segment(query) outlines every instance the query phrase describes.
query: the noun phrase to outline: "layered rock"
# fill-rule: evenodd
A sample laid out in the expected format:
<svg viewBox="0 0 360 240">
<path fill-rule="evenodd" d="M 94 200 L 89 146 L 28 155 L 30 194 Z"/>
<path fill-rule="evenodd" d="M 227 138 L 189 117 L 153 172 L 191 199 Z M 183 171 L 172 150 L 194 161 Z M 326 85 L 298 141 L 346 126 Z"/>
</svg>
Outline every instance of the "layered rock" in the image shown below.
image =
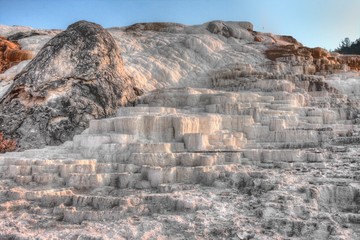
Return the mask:
<svg viewBox="0 0 360 240">
<path fill-rule="evenodd" d="M 13 84 L 1 100 L 1 111 L 0 118 L 1 130 L 9 136 L 19 139 L 20 147 L 25 148 L 48 145 L 58 144 L 72 138 L 75 133 L 80 132 L 87 127 L 89 119 L 110 116 L 116 111 L 117 107 L 126 104 L 139 93 L 132 80 L 124 71 L 119 48 L 109 33 L 97 24 L 82 21 L 71 25 L 68 29 L 50 40 L 37 55 L 16 78 Z"/>
<path fill-rule="evenodd" d="M 307 74 L 332 74 L 349 70 L 358 71 L 360 67 L 360 56 L 351 55 L 347 56 L 336 53 L 330 53 L 324 49 L 318 47 L 316 48 L 309 48 L 304 46 L 295 39 L 287 36 L 278 36 L 274 37 L 270 35 L 271 38 L 275 44 L 264 52 L 268 58 L 274 61 L 286 62 L 295 67 L 302 67 L 301 71 L 303 71 Z M 259 33 L 255 33 L 256 42 L 262 42 L 269 38 L 269 35 Z"/>
<path fill-rule="evenodd" d="M 356 71 L 360 71 L 360 56 L 358 55 L 339 55 L 337 58 L 340 63 L 345 64 L 350 68 L 350 70 Z"/>
</svg>

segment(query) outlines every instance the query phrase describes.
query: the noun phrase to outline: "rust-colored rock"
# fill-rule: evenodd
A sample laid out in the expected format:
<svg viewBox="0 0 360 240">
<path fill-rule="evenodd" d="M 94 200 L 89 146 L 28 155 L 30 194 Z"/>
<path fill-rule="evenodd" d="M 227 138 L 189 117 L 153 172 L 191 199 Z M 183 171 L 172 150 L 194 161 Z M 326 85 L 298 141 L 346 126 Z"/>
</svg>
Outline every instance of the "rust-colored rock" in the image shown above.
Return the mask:
<svg viewBox="0 0 360 240">
<path fill-rule="evenodd" d="M 21 50 L 20 46 L 16 43 L 11 41 L 6 40 L 5 38 L 0 36 L 0 73 L 4 72 L 5 71 L 9 68 L 24 60 L 28 60 L 33 58 L 33 54 L 31 51 Z"/>
<path fill-rule="evenodd" d="M 298 46 L 304 46 L 293 37 L 291 36 L 279 36 L 279 40 L 287 42 L 291 44 L 294 44 Z"/>
<path fill-rule="evenodd" d="M 263 40 L 260 36 L 256 35 L 254 39 L 255 42 L 262 42 Z"/>
<path fill-rule="evenodd" d="M 295 56 L 298 57 L 305 57 L 306 60 L 310 60 L 312 56 L 311 51 L 307 48 L 292 44 L 288 44 L 290 45 L 276 45 L 265 52 L 266 56 L 270 59 L 274 61 L 280 58 L 285 57 Z"/>
<path fill-rule="evenodd" d="M 289 62 L 295 66 L 303 65 L 308 67 L 310 66 L 315 69 L 315 72 L 324 74 L 337 72 L 347 69 L 358 71 L 360 70 L 360 56 L 352 55 L 347 56 L 345 55 L 335 55 L 330 53 L 324 49 L 318 47 L 314 48 L 303 47 L 302 45 L 294 44 L 282 45 L 278 44 L 274 44 L 272 47 L 265 51 L 266 56 L 271 60 L 276 61 L 282 61 Z"/>
<path fill-rule="evenodd" d="M 17 147 L 16 141 L 8 139 L 5 139 L 2 132 L 0 132 L 0 153 L 9 152 L 11 151 L 15 151 Z"/>
<path fill-rule="evenodd" d="M 309 74 L 319 73 L 324 74 L 333 73 L 346 70 L 360 71 L 360 56 L 356 55 L 344 55 L 331 53 L 324 49 L 319 47 L 313 48 L 305 47 L 294 38 L 290 36 L 279 36 L 257 32 L 253 32 L 255 41 L 259 42 L 263 42 L 266 37 L 273 40 L 272 45 L 264 52 L 267 58 L 273 61 L 287 62 L 295 66 L 304 66 L 304 71 L 305 74 Z M 311 71 L 305 70 L 306 69 L 314 69 Z"/>
<path fill-rule="evenodd" d="M 324 49 L 320 48 L 321 47 L 318 47 L 314 48 L 309 48 L 309 50 L 311 53 L 313 57 L 313 58 L 317 59 L 322 58 L 327 58 L 331 57 L 331 54 Z"/>
<path fill-rule="evenodd" d="M 341 55 L 337 57 L 337 58 L 340 63 L 345 64 L 348 66 L 349 66 L 350 70 L 356 71 L 360 71 L 360 55 Z"/>
</svg>

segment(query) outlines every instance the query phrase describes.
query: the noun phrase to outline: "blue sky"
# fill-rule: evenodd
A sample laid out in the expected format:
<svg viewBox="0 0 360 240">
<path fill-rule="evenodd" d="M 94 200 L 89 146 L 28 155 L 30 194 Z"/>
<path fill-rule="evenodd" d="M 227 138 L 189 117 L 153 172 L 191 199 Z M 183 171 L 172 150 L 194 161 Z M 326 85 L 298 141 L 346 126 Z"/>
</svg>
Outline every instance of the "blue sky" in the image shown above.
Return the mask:
<svg viewBox="0 0 360 240">
<path fill-rule="evenodd" d="M 84 19 L 98 23 L 105 27 L 124 26 L 140 22 L 162 21 L 167 22 L 177 22 L 187 24 L 198 24 L 212 20 L 250 21 L 254 24 L 255 30 L 293 36 L 306 45 L 312 47 L 319 46 L 328 49 L 333 49 L 338 46 L 339 42 L 346 37 L 355 40 L 360 37 L 360 0 L 0 0 L 0 25 L 21 25 L 47 29 L 53 28 L 64 29 L 73 22 Z"/>
</svg>

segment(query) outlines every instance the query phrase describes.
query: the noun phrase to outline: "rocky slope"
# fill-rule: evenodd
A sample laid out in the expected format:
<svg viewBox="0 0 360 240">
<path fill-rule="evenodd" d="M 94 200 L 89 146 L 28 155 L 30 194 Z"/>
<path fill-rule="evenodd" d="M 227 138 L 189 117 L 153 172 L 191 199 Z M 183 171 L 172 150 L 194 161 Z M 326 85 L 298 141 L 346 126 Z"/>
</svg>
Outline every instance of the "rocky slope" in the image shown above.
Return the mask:
<svg viewBox="0 0 360 240">
<path fill-rule="evenodd" d="M 347 57 L 331 54 L 319 48 L 314 49 L 306 48 L 291 37 L 254 32 L 250 23 L 215 21 L 196 26 L 166 23 L 136 24 L 130 27 L 108 29 L 111 37 L 97 25 L 81 22 L 71 26 L 48 43 L 15 79 L 13 86 L 3 95 L 8 104 L 14 102 L 31 103 L 31 97 L 39 98 L 40 93 L 62 99 L 62 82 L 48 75 L 58 74 L 63 79 L 76 71 L 65 62 L 58 61 L 52 47 L 64 45 L 50 43 L 72 31 L 83 33 L 82 26 L 94 28 L 112 44 L 118 44 L 107 50 L 121 63 L 119 48 L 125 65 L 119 64 L 121 79 L 129 79 L 130 90 L 135 93 L 145 92 L 134 101 L 134 106 L 121 107 L 111 118 L 91 120 L 88 129 L 62 145 L 0 155 L 0 238 L 11 239 L 61 239 L 335 239 L 359 239 L 360 217 L 359 113 L 360 73 L 348 71 L 358 69 L 356 56 Z M 98 89 L 104 87 L 103 75 L 115 72 L 106 61 L 104 72 L 94 71 L 98 65 L 88 62 L 83 73 L 92 76 L 103 85 L 93 85 Z M 23 33 L 23 43 L 37 50 L 48 36 Z M 81 58 L 89 52 L 80 50 L 74 54 L 74 61 L 84 66 Z M 89 99 L 80 89 L 64 96 Z M 94 36 L 85 34 L 84 38 L 72 46 L 77 49 Z M 73 87 L 75 82 L 87 82 L 78 76 L 66 79 Z M 14 29 L 2 28 L 3 35 L 17 34 Z M 45 62 L 45 67 L 31 73 L 32 69 L 40 69 L 36 62 Z M 10 71 L 0 76 L 12 81 Z M 106 107 L 116 107 L 116 103 L 108 100 Z M 98 51 L 92 51 L 88 56 L 96 59 Z M 51 107 L 63 107 L 57 100 Z M 35 112 L 28 117 L 40 116 Z M 52 102 L 45 98 L 39 102 Z M 12 71 L 22 71 L 20 66 Z M 70 136 L 77 133 L 69 130 Z M 119 99 L 124 95 L 113 95 Z"/>
</svg>

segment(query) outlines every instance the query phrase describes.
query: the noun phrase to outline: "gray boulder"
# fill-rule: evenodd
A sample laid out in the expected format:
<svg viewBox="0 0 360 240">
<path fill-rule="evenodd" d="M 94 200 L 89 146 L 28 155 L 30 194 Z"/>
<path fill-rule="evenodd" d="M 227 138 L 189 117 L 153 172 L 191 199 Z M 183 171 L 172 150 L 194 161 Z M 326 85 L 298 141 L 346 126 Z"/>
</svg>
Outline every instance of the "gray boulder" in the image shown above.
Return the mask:
<svg viewBox="0 0 360 240">
<path fill-rule="evenodd" d="M 235 22 L 227 21 L 229 22 L 219 21 L 211 21 L 213 22 L 209 22 L 207 26 L 207 30 L 212 33 L 215 34 L 221 35 L 227 38 L 231 37 L 241 39 L 245 39 L 249 41 L 253 41 L 255 39 L 254 38 L 250 31 L 252 31 L 253 27 L 251 23 L 247 22 Z"/>
<path fill-rule="evenodd" d="M 30 30 L 32 31 L 18 32 L 7 37 L 8 40 L 13 41 L 17 41 L 21 39 L 30 37 L 34 36 L 43 35 L 47 35 L 48 33 L 47 31 L 37 30 Z"/>
<path fill-rule="evenodd" d="M 71 139 L 74 135 L 83 131 L 88 125 L 90 119 L 107 117 L 115 113 L 118 107 L 129 103 L 142 92 L 134 84 L 133 79 L 125 73 L 119 48 L 110 34 L 98 24 L 83 21 L 79 21 L 69 26 L 66 31 L 62 32 L 49 41 L 36 56 L 15 79 L 14 83 L 0 101 L 0 131 L 4 132 L 6 136 L 18 139 L 20 147 L 23 149 L 48 145 L 55 145 Z"/>
</svg>

